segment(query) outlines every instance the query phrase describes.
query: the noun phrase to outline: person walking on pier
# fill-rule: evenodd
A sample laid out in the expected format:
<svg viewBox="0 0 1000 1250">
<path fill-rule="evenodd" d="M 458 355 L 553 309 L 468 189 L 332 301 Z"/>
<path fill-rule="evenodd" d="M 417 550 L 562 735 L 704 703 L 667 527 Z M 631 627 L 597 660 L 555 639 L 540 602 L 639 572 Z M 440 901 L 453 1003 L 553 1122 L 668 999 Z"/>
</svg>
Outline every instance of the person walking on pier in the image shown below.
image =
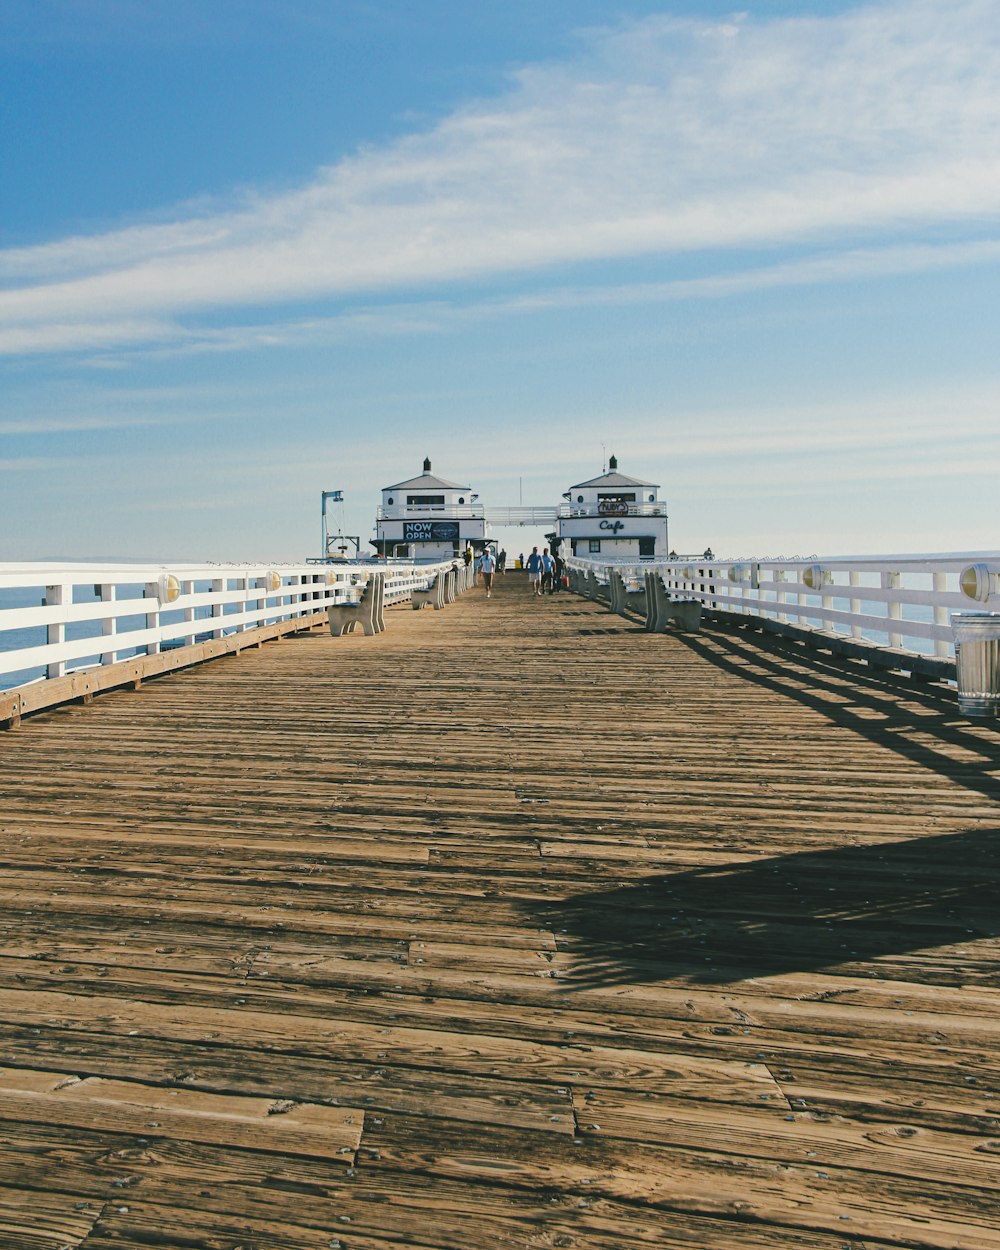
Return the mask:
<svg viewBox="0 0 1000 1250">
<path fill-rule="evenodd" d="M 498 570 L 499 573 L 504 574 L 506 570 L 506 564 L 507 554 L 505 550 L 501 549 L 497 558 Z"/>
<path fill-rule="evenodd" d="M 553 586 L 555 563 L 549 552 L 549 548 L 545 547 L 543 551 L 541 559 L 542 563 L 540 593 L 544 594 L 547 586 L 549 594 L 553 593 Z"/>
<path fill-rule="evenodd" d="M 541 595 L 542 557 L 539 555 L 537 546 L 533 548 L 527 560 L 527 566 L 529 582 L 535 595 Z"/>
<path fill-rule="evenodd" d="M 481 562 L 481 568 L 486 595 L 487 599 L 491 598 L 494 574 L 497 566 L 497 562 L 490 547 L 486 547 L 483 551 Z"/>
</svg>

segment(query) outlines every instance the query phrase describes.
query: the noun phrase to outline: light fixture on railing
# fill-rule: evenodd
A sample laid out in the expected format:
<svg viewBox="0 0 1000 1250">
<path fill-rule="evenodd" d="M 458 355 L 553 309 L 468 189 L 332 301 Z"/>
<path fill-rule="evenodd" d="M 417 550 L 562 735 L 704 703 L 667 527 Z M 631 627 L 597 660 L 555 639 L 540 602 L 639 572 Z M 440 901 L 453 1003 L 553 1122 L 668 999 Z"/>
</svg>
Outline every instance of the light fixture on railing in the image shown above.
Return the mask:
<svg viewBox="0 0 1000 1250">
<path fill-rule="evenodd" d="M 282 582 L 281 574 L 274 570 L 269 570 L 266 574 L 264 579 L 266 588 L 272 592 L 276 591 L 281 588 Z"/>
<path fill-rule="evenodd" d="M 988 602 L 992 594 L 996 589 L 1000 576 L 992 573 L 988 565 L 984 563 L 976 563 L 966 567 L 960 574 L 959 583 L 962 593 L 968 598 L 977 602 Z"/>
<path fill-rule="evenodd" d="M 823 570 L 820 565 L 812 565 L 805 569 L 802 574 L 802 583 L 811 590 L 818 591 L 824 586 L 832 583 L 832 574 Z"/>
<path fill-rule="evenodd" d="M 157 597 L 161 604 L 174 602 L 179 598 L 181 591 L 181 583 L 177 577 L 169 573 L 164 573 L 159 576 L 157 584 Z"/>
<path fill-rule="evenodd" d="M 750 569 L 748 565 L 744 564 L 735 564 L 730 566 L 727 572 L 727 577 L 729 581 L 740 583 L 745 582 L 750 580 Z"/>
</svg>

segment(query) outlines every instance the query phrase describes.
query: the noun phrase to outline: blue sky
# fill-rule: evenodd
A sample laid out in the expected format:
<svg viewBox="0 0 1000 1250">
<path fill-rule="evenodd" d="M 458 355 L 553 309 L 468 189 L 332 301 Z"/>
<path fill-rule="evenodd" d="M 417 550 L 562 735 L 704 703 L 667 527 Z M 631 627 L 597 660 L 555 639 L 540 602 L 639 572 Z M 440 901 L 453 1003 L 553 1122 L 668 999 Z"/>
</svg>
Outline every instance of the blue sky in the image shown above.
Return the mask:
<svg viewBox="0 0 1000 1250">
<path fill-rule="evenodd" d="M 320 490 L 344 489 L 346 529 L 369 537 L 380 487 L 416 472 L 425 453 L 444 476 L 470 483 L 487 504 L 550 503 L 616 453 L 623 469 L 663 484 L 676 548 L 744 555 L 996 549 L 1000 452 L 1000 7 L 991 0 L 920 0 L 855 5 L 788 0 L 733 5 L 697 0 L 668 4 L 509 0 L 504 5 L 376 0 L 0 0 L 0 557 L 300 558 L 318 549 Z M 511 551 L 534 535 L 502 535 Z"/>
</svg>

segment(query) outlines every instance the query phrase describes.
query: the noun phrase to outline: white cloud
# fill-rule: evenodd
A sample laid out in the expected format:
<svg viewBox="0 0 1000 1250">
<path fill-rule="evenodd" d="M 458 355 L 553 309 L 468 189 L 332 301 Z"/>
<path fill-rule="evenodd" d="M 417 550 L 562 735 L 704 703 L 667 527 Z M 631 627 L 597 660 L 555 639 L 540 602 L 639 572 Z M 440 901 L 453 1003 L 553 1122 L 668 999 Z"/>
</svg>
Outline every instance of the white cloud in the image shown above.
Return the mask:
<svg viewBox="0 0 1000 1250">
<path fill-rule="evenodd" d="M 27 323 L 0 325 L 0 355 L 12 356 L 46 352 L 99 350 L 126 342 L 132 344 L 158 342 L 179 337 L 184 333 L 178 326 L 161 321 L 135 319 L 119 320 L 95 320 L 91 315 L 78 321 L 32 320 Z"/>
<path fill-rule="evenodd" d="M 150 426 L 157 423 L 148 418 L 101 416 L 60 417 L 56 416 L 41 416 L 35 419 L 25 418 L 0 422 L 0 436 L 52 434 L 125 429 Z"/>
<path fill-rule="evenodd" d="M 0 458 L 0 472 L 41 472 L 64 467 L 68 463 L 65 459 L 45 457 L 19 457 L 15 458 Z"/>
<path fill-rule="evenodd" d="M 198 311 L 373 292 L 588 260 L 821 239 L 827 245 L 877 232 L 981 222 L 1000 208 L 1000 12 L 993 0 L 897 0 L 829 18 L 711 24 L 656 18 L 591 35 L 583 53 L 571 63 L 536 65 L 517 74 L 506 96 L 462 109 L 432 129 L 321 170 L 311 184 L 291 193 L 246 198 L 231 208 L 182 213 L 176 221 L 1 253 L 0 347 L 9 352 L 71 349 L 184 337 L 166 318 Z"/>
<path fill-rule="evenodd" d="M 112 350 L 127 343 L 131 352 L 139 347 L 146 356 L 176 356 L 343 343 L 361 337 L 446 333 L 470 322 L 494 318 L 590 307 L 626 306 L 724 298 L 768 290 L 882 278 L 997 264 L 1000 260 L 1000 240 L 984 239 L 956 243 L 899 245 L 831 252 L 780 263 L 692 278 L 609 285 L 537 287 L 532 292 L 511 297 L 488 297 L 475 300 L 418 300 L 347 308 L 334 315 L 215 327 L 164 321 L 120 324 L 89 321 L 0 331 L 0 355 L 73 350 Z M 116 362 L 112 356 L 95 356 L 90 363 L 110 366 Z"/>
</svg>

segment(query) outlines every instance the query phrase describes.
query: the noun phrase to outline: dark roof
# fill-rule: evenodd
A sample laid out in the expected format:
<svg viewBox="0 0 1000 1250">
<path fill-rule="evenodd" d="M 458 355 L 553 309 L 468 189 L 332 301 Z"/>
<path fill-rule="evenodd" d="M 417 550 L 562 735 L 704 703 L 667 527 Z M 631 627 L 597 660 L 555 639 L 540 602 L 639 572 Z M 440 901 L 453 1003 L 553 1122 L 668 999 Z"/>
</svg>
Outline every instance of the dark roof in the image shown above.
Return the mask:
<svg viewBox="0 0 1000 1250">
<path fill-rule="evenodd" d="M 574 490 L 584 488 L 607 487 L 613 488 L 624 487 L 652 487 L 658 489 L 659 485 L 622 474 L 616 471 L 610 471 L 596 478 L 574 485 L 569 489 Z"/>
</svg>

